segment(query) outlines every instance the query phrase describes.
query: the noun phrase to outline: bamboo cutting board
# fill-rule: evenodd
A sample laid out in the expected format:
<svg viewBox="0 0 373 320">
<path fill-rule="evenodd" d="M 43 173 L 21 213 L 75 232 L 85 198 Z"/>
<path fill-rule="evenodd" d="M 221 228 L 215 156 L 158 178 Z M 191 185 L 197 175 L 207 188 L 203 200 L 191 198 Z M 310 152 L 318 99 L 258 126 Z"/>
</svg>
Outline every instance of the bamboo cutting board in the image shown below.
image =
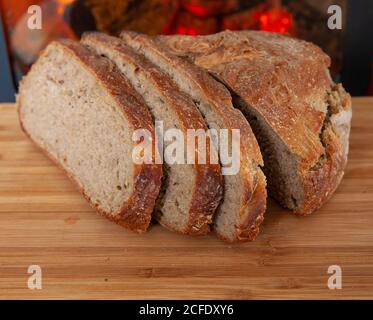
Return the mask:
<svg viewBox="0 0 373 320">
<path fill-rule="evenodd" d="M 255 242 L 235 245 L 225 244 L 211 235 L 202 238 L 177 235 L 155 224 L 146 235 L 137 235 L 123 229 L 96 214 L 57 167 L 34 147 L 20 130 L 14 105 L 0 105 L 0 299 L 19 298 L 28 299 L 51 298 L 64 298 L 143 299 L 147 298 L 196 299 L 313 298 L 329 299 L 336 298 L 373 298 L 373 98 L 354 98 L 353 103 L 353 121 L 349 162 L 345 177 L 333 198 L 319 211 L 308 217 L 296 217 L 271 202 L 259 237 Z M 30 265 L 39 265 L 42 272 L 42 290 L 29 290 L 27 284 L 30 276 L 27 272 Z M 342 289 L 330 290 L 327 285 L 330 275 L 327 268 L 332 265 L 338 265 L 342 271 Z"/>
</svg>

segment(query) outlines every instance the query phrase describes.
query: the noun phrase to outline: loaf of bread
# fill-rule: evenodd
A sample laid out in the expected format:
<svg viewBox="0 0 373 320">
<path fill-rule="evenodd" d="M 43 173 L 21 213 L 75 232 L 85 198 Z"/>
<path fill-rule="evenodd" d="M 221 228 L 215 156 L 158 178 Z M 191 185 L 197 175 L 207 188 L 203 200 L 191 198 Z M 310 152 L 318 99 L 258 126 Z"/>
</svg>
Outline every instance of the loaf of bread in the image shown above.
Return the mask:
<svg viewBox="0 0 373 320">
<path fill-rule="evenodd" d="M 208 36 L 159 36 L 155 41 L 173 54 L 186 59 L 207 70 L 222 82 L 231 90 L 235 106 L 241 110 L 249 121 L 259 143 L 264 160 L 264 172 L 267 178 L 269 194 L 275 198 L 284 206 L 301 215 L 309 214 L 328 200 L 339 184 L 342 178 L 347 159 L 351 116 L 350 96 L 344 91 L 341 85 L 335 85 L 331 80 L 328 69 L 330 63 L 329 57 L 313 44 L 274 33 L 255 31 L 230 32 L 228 31 Z"/>
<path fill-rule="evenodd" d="M 259 147 L 250 126 L 245 118 L 238 109 L 233 108 L 231 95 L 225 87 L 210 76 L 206 71 L 187 61 L 170 54 L 146 35 L 142 35 L 129 32 L 122 32 L 121 37 L 125 43 L 155 64 L 177 84 L 179 90 L 192 97 L 210 129 L 224 130 L 229 129 L 230 136 L 232 129 L 240 129 L 240 155 L 236 155 L 239 159 L 239 172 L 230 172 L 224 175 L 224 197 L 216 213 L 214 221 L 214 229 L 217 235 L 227 241 L 252 240 L 257 236 L 266 208 L 266 184 L 264 175 L 260 167 L 263 163 Z M 223 170 L 226 169 L 222 163 Z"/>
<path fill-rule="evenodd" d="M 181 130 L 186 140 L 188 129 L 208 131 L 205 121 L 190 97 L 179 90 L 170 78 L 143 56 L 124 44 L 120 39 L 99 33 L 88 33 L 83 36 L 81 41 L 99 54 L 109 58 L 128 79 L 137 92 L 143 96 L 153 116 L 155 121 L 163 121 L 164 130 L 176 128 Z M 220 202 L 222 195 L 222 178 L 219 164 L 171 164 L 164 163 L 165 178 L 163 184 L 163 191 L 158 199 L 154 217 L 164 226 L 180 233 L 201 235 L 209 232 L 215 211 Z M 210 159 L 209 148 L 206 148 L 206 160 Z"/>
<path fill-rule="evenodd" d="M 94 54 L 83 46 L 76 42 L 66 40 L 58 42 L 54 42 L 49 45 L 21 83 L 18 98 L 18 108 L 21 125 L 26 134 L 55 162 L 62 168 L 95 209 L 111 220 L 129 229 L 140 233 L 146 231 L 149 225 L 157 196 L 161 187 L 162 165 L 153 164 L 135 165 L 132 158 L 132 151 L 138 142 L 132 142 L 132 133 L 137 129 L 145 128 L 154 135 L 154 128 L 151 116 L 141 97 L 133 90 L 125 78 L 121 76 L 114 65 L 107 60 Z"/>
<path fill-rule="evenodd" d="M 309 43 L 273 33 L 253 31 L 227 32 L 207 36 L 163 36 L 151 37 L 123 31 L 119 38 L 97 33 L 85 33 L 80 43 L 69 40 L 54 42 L 48 46 L 21 83 L 17 101 L 21 126 L 27 135 L 55 162 L 62 168 L 95 209 L 111 220 L 138 233 L 146 231 L 153 217 L 168 229 L 188 235 L 206 235 L 212 228 L 219 237 L 229 242 L 253 240 L 258 234 L 266 208 L 267 184 L 269 193 L 282 205 L 300 215 L 310 214 L 328 200 L 340 183 L 347 161 L 351 116 L 351 99 L 340 84 L 334 84 L 329 75 L 329 58 L 317 47 Z M 181 132 L 183 145 L 188 149 L 182 152 L 183 164 L 167 162 L 165 149 L 174 142 L 166 139 L 160 148 L 156 127 L 160 122 L 164 131 L 177 129 Z M 141 164 L 135 161 L 133 152 L 143 141 L 133 138 L 138 129 L 150 131 L 147 142 L 152 148 L 149 161 Z M 226 131 L 231 158 L 238 158 L 238 170 L 228 174 L 230 164 L 224 163 L 220 148 L 221 133 Z M 189 130 L 206 132 L 207 142 L 205 150 L 199 150 L 200 141 L 188 141 Z M 234 151 L 234 130 L 240 131 L 238 153 Z M 187 154 L 191 145 L 196 162 L 190 164 Z M 215 130 L 220 140 L 211 139 L 210 133 Z M 202 152 L 207 163 L 198 161 Z M 164 163 L 156 162 L 160 157 Z"/>
</svg>

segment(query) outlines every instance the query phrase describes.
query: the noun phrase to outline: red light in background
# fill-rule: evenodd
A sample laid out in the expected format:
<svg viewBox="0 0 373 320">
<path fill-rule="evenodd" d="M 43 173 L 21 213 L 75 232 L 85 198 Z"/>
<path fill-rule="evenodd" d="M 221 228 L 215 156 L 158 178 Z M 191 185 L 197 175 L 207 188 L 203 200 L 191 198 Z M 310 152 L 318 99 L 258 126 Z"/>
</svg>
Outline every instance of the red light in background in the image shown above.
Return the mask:
<svg viewBox="0 0 373 320">
<path fill-rule="evenodd" d="M 189 28 L 184 26 L 178 26 L 176 30 L 176 34 L 189 35 L 197 35 L 199 34 L 197 30 L 193 28 Z"/>
<path fill-rule="evenodd" d="M 275 32 L 285 34 L 290 34 L 294 35 L 295 31 L 293 17 L 291 13 L 281 6 L 280 2 L 276 0 L 265 2 L 253 8 L 223 16 L 222 22 L 219 20 L 222 16 L 218 14 L 223 7 L 220 1 L 214 2 L 207 4 L 200 0 L 189 0 L 183 2 L 173 21 L 163 33 L 168 34 L 196 35 L 203 34 L 211 34 L 225 29 L 236 30 L 254 29 L 258 30 Z M 270 6 L 269 2 L 273 3 Z"/>
<path fill-rule="evenodd" d="M 201 5 L 190 3 L 184 5 L 187 11 L 193 14 L 193 15 L 202 17 L 207 16 L 211 13 L 207 8 Z"/>
<path fill-rule="evenodd" d="M 293 26 L 293 19 L 292 14 L 285 10 L 275 8 L 277 9 L 272 9 L 268 11 L 263 12 L 259 14 L 259 22 L 260 30 L 265 31 L 277 32 L 282 34 L 286 33 L 290 33 Z"/>
</svg>

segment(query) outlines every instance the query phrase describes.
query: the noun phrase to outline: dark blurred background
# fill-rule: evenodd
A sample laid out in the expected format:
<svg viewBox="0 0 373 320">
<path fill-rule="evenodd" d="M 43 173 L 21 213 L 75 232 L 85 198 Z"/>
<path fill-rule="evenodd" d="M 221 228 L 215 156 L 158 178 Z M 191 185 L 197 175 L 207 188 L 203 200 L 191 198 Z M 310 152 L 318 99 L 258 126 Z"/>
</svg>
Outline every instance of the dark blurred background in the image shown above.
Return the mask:
<svg viewBox="0 0 373 320">
<path fill-rule="evenodd" d="M 51 41 L 62 37 L 79 38 L 84 31 L 97 30 L 115 35 L 123 29 L 132 30 L 148 34 L 187 34 L 192 35 L 217 33 L 222 30 L 259 30 L 277 32 L 311 41 L 320 46 L 332 59 L 331 73 L 335 81 L 342 82 L 348 91 L 354 96 L 373 95 L 373 0 L 192 0 L 38 0 L 19 0 L 15 1 L 0 0 L 0 102 L 12 101 L 20 79 L 36 59 L 40 51 Z M 27 26 L 27 20 L 30 16 L 26 11 L 32 4 L 37 4 L 41 7 L 43 15 L 43 26 L 41 30 L 30 30 Z M 329 16 L 328 9 L 329 5 L 339 5 L 342 10 L 342 29 L 329 30 L 327 23 Z"/>
</svg>

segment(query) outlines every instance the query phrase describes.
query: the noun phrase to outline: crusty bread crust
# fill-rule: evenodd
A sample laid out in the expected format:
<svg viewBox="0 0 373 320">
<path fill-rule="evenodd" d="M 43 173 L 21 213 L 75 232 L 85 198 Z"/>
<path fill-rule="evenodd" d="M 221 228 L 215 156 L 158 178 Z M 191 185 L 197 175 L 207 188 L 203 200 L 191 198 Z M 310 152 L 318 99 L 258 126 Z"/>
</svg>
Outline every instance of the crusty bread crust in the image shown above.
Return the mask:
<svg viewBox="0 0 373 320">
<path fill-rule="evenodd" d="M 156 39 L 158 43 L 177 55 L 183 57 L 208 70 L 223 82 L 233 91 L 258 112 L 284 142 L 294 157 L 298 159 L 298 173 L 303 189 L 303 201 L 297 205 L 295 212 L 301 215 L 311 213 L 329 198 L 340 182 L 347 159 L 347 153 L 343 152 L 348 144 L 351 108 L 349 95 L 341 92 L 342 96 L 340 108 L 331 117 L 342 119 L 338 126 L 343 127 L 343 135 L 334 123 L 329 121 L 327 97 L 333 86 L 328 70 L 331 59 L 316 46 L 307 42 L 268 32 L 250 31 L 232 32 L 226 31 L 215 35 L 191 37 L 187 36 L 161 36 Z"/>
<path fill-rule="evenodd" d="M 207 130 L 206 124 L 198 110 L 189 98 L 178 90 L 168 77 L 141 55 L 136 54 L 133 50 L 125 45 L 120 39 L 102 34 L 98 33 L 85 33 L 82 38 L 82 43 L 88 45 L 96 43 L 100 43 L 113 50 L 120 55 L 124 62 L 131 61 L 136 65 L 140 65 L 147 72 L 149 79 L 153 79 L 158 88 L 168 100 L 169 104 L 173 111 L 177 116 L 182 129 L 185 133 L 188 129 L 200 129 Z M 179 232 L 192 235 L 203 235 L 209 233 L 215 211 L 221 200 L 223 191 L 222 183 L 222 177 L 220 171 L 220 165 L 208 163 L 206 164 L 195 164 L 194 169 L 196 173 L 195 185 L 191 187 L 193 194 L 189 210 L 189 221 L 187 226 L 181 230 L 176 230 L 170 225 L 165 224 L 156 214 L 155 217 L 160 223 L 169 229 Z M 206 149 L 206 159 L 210 159 L 209 148 Z"/>
<path fill-rule="evenodd" d="M 59 160 L 36 142 L 27 131 L 23 125 L 22 112 L 22 88 L 27 85 L 27 77 L 21 81 L 20 92 L 17 100 L 19 117 L 21 127 L 27 136 L 55 163 L 62 169 L 88 201 L 93 208 L 107 218 L 122 226 L 138 233 L 142 233 L 146 231 L 150 223 L 156 199 L 160 190 L 162 174 L 162 166 L 155 164 L 146 164 L 140 165 L 134 164 L 134 173 L 133 177 L 134 183 L 132 196 L 125 202 L 119 212 L 106 212 L 92 201 L 78 181 L 73 175 L 63 168 Z M 62 40 L 60 41 L 51 43 L 43 52 L 40 59 L 49 52 L 47 51 L 54 46 L 58 46 L 66 55 L 69 59 L 73 59 L 77 61 L 96 78 L 98 83 L 101 83 L 117 103 L 121 111 L 135 129 L 147 128 L 154 135 L 154 128 L 151 116 L 146 106 L 126 81 L 111 63 L 105 59 L 101 58 L 78 43 L 70 40 Z M 36 67 L 37 61 L 33 67 Z"/>
<path fill-rule="evenodd" d="M 308 214 L 318 208 L 331 197 L 338 186 L 343 177 L 347 161 L 349 145 L 349 137 L 352 113 L 351 108 L 351 98 L 349 94 L 345 92 L 342 86 L 339 84 L 334 86 L 328 95 L 328 99 L 329 109 L 333 109 L 333 111 L 329 111 L 322 130 L 321 131 L 321 139 L 325 149 L 326 159 L 321 160 L 322 164 L 310 170 L 305 170 L 302 177 L 304 186 L 305 200 L 302 206 L 296 213 L 300 215 Z"/>
<path fill-rule="evenodd" d="M 263 173 L 259 166 L 263 166 L 263 161 L 258 144 L 249 124 L 241 112 L 233 107 L 232 102 L 232 98 L 229 92 L 223 85 L 212 78 L 205 70 L 186 60 L 173 55 L 165 50 L 150 37 L 132 32 L 124 31 L 120 36 L 126 44 L 133 43 L 140 47 L 145 47 L 168 63 L 168 65 L 182 73 L 184 77 L 192 80 L 195 85 L 203 94 L 205 101 L 208 101 L 210 107 L 220 120 L 222 124 L 222 129 L 239 129 L 241 134 L 240 149 L 241 160 L 239 173 L 242 183 L 242 188 L 237 188 L 237 192 L 241 192 L 241 208 L 238 214 L 239 220 L 236 226 L 236 231 L 234 237 L 229 239 L 225 237 L 216 230 L 217 235 L 227 241 L 246 241 L 255 239 L 259 231 L 259 227 L 263 220 L 266 207 L 266 181 Z"/>
</svg>

